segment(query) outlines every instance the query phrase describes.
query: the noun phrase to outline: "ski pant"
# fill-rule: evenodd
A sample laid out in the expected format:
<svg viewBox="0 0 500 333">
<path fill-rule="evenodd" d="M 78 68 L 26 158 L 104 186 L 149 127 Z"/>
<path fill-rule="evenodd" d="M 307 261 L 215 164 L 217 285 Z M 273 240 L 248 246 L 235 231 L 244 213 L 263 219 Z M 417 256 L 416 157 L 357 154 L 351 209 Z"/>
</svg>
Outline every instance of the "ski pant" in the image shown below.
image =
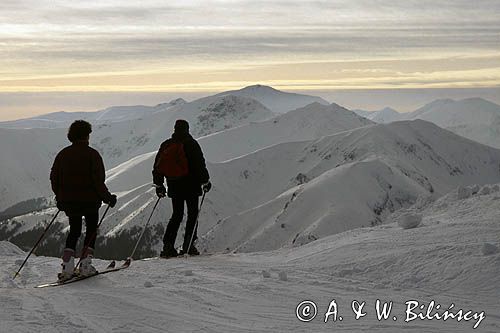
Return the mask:
<svg viewBox="0 0 500 333">
<path fill-rule="evenodd" d="M 193 231 L 194 231 L 193 242 L 197 239 L 197 229 L 193 230 L 195 226 L 198 215 L 198 195 L 195 195 L 187 197 L 180 197 L 176 196 L 171 198 L 173 211 L 170 219 L 163 239 L 164 247 L 174 247 L 179 227 L 184 215 L 184 204 L 186 201 L 187 209 L 187 219 L 183 245 L 183 249 L 186 250 L 189 245 Z"/>
<path fill-rule="evenodd" d="M 76 250 L 76 245 L 81 235 L 82 227 L 82 217 L 85 217 L 86 233 L 84 242 L 84 246 L 87 246 L 93 249 L 95 247 L 96 235 L 98 220 L 98 210 L 90 212 L 78 213 L 67 211 L 66 213 L 69 219 L 70 231 L 67 237 L 66 242 L 66 248 Z"/>
</svg>

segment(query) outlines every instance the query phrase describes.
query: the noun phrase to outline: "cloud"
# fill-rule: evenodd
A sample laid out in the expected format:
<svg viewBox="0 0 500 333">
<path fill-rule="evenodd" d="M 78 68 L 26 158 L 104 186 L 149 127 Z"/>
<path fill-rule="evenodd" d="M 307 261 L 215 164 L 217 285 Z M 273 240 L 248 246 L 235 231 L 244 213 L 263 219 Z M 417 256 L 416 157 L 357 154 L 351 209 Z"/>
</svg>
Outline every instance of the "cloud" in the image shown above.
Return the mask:
<svg viewBox="0 0 500 333">
<path fill-rule="evenodd" d="M 432 56 L 442 59 L 439 65 L 445 68 L 447 59 L 473 54 L 499 54 L 500 16 L 500 1 L 486 0 L 479 2 L 460 0 L 445 0 L 441 1 L 419 0 L 394 1 L 384 0 L 350 0 L 324 1 L 268 0 L 208 1 L 194 0 L 172 1 L 131 1 L 104 0 L 97 2 L 56 0 L 52 1 L 19 0 L 5 0 L 0 9 L 0 72 L 6 79 L 19 79 L 41 76 L 79 74 L 136 71 L 148 72 L 170 68 L 212 67 L 221 72 L 235 67 L 256 64 L 328 61 L 411 59 Z M 367 69 L 363 69 L 366 76 L 374 75 Z"/>
</svg>

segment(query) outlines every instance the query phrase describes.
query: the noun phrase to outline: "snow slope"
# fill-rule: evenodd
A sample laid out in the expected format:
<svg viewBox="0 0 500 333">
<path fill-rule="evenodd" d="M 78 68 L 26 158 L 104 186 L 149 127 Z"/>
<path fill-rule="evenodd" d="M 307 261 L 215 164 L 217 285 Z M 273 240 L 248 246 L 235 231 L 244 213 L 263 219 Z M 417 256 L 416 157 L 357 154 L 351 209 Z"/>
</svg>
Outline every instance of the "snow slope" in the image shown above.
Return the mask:
<svg viewBox="0 0 500 333">
<path fill-rule="evenodd" d="M 372 124 L 369 120 L 358 116 L 346 109 L 336 104 L 326 105 L 313 103 L 306 106 L 265 121 L 255 122 L 204 137 L 199 140 L 207 159 L 213 162 L 218 162 L 241 156 L 266 147 L 280 143 L 317 139 L 324 136 Z M 224 144 L 230 142 L 231 144 Z"/>
<path fill-rule="evenodd" d="M 64 139 L 64 134 L 59 131 L 49 131 L 42 129 L 35 129 L 21 133 L 17 130 L 9 129 L 0 129 L 0 144 L 2 155 L 0 162 L 0 212 L 14 204 L 32 198 L 40 197 L 48 194 L 50 190 L 49 181 L 49 172 L 50 164 L 55 157 L 56 152 L 64 146 L 61 140 L 61 135 Z"/>
<path fill-rule="evenodd" d="M 254 99 L 258 101 L 274 112 L 283 113 L 300 108 L 312 103 L 318 103 L 326 105 L 330 103 L 319 97 L 293 93 L 289 93 L 278 90 L 268 86 L 258 85 L 253 85 L 237 90 L 220 93 L 222 96 L 227 95 L 242 96 Z"/>
<path fill-rule="evenodd" d="M 457 134 L 487 145 L 500 148 L 500 105 L 488 101 L 480 98 L 470 98 L 462 100 L 456 101 L 448 99 L 435 101 L 407 115 L 406 119 L 422 119 L 432 122 Z"/>
<path fill-rule="evenodd" d="M 332 330 L 354 332 L 496 332 L 500 330 L 500 279 L 500 253 L 484 254 L 482 248 L 487 243 L 498 249 L 500 245 L 500 225 L 498 221 L 498 186 L 491 186 L 489 194 L 459 199 L 456 190 L 435 202 L 414 206 L 408 210 L 422 216 L 422 223 L 418 228 L 403 230 L 395 220 L 384 225 L 353 230 L 327 237 L 300 247 L 250 254 L 220 254 L 184 259 L 136 261 L 126 270 L 53 289 L 33 289 L 35 285 L 50 281 L 60 268 L 59 259 L 33 256 L 16 282 L 10 278 L 26 255 L 10 243 L 0 241 L 0 300 L 2 307 L 0 314 L 0 329 L 6 332 L 98 332 L 181 332 L 192 331 L 215 332 L 328 332 Z M 484 319 L 473 329 L 478 320 L 416 320 L 405 322 L 406 301 L 417 300 L 427 308 L 432 299 L 442 307 L 431 312 L 443 313 L 453 302 L 455 311 L 461 309 L 479 314 L 484 311 Z M 301 322 L 296 317 L 296 306 L 306 299 L 317 303 L 317 316 L 311 322 Z M 390 319 L 380 321 L 376 320 L 375 303 L 377 299 L 385 302 L 394 301 Z M 324 321 L 331 300 L 336 301 L 342 321 Z M 352 300 L 365 301 L 365 317 L 355 321 L 351 306 Z M 96 259 L 96 265 L 103 268 L 107 263 Z"/>
<path fill-rule="evenodd" d="M 482 184 L 500 181 L 500 151 L 473 142 L 424 121 L 407 121 L 383 125 L 369 126 L 341 133 L 315 141 L 273 147 L 257 153 L 243 163 L 247 177 L 237 183 L 267 200 L 266 191 L 275 195 L 275 189 L 284 190 L 281 194 L 259 206 L 222 220 L 204 236 L 203 245 L 211 252 L 227 249 L 246 252 L 276 249 L 285 246 L 297 246 L 325 236 L 360 227 L 380 224 L 389 213 L 412 204 L 420 197 L 439 196 L 460 185 L 476 183 Z"/>
</svg>

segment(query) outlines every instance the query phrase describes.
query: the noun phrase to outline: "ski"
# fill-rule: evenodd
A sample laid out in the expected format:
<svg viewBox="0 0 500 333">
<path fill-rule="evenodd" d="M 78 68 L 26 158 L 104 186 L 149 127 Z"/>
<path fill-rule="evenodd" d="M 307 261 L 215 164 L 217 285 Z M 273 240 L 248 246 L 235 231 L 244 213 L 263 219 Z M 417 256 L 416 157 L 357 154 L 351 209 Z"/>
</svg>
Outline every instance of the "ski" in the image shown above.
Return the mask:
<svg viewBox="0 0 500 333">
<path fill-rule="evenodd" d="M 202 258 L 214 256 L 216 254 L 208 253 L 202 253 L 204 254 L 194 255 L 180 255 L 172 257 L 167 257 L 169 258 L 158 256 L 146 258 L 140 259 L 138 260 L 143 261 L 164 260 L 181 259 L 195 258 L 199 257 Z"/>
<path fill-rule="evenodd" d="M 130 266 L 131 260 L 129 257 L 121 266 L 117 267 L 115 267 L 115 261 L 112 261 L 104 270 L 100 271 L 99 270 L 96 274 L 85 276 L 75 276 L 67 280 L 61 281 L 51 282 L 53 283 L 42 284 L 35 287 L 36 288 L 40 288 L 53 287 L 60 286 L 76 282 L 84 280 L 92 277 L 118 271 L 124 269 L 128 268 Z"/>
</svg>

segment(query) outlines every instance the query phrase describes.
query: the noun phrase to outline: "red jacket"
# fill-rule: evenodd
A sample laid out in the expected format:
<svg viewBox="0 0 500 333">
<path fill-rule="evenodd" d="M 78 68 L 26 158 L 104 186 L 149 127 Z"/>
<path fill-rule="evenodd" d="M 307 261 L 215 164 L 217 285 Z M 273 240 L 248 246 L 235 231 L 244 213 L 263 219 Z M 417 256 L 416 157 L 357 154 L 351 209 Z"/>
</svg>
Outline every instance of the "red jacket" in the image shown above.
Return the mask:
<svg viewBox="0 0 500 333">
<path fill-rule="evenodd" d="M 101 201 L 109 201 L 111 195 L 105 184 L 105 168 L 100 154 L 94 149 L 88 146 L 88 142 L 76 142 L 60 151 L 56 157 L 50 173 L 50 178 L 53 192 L 56 196 L 57 202 L 62 203 L 72 202 L 91 203 L 101 203 Z"/>
</svg>

